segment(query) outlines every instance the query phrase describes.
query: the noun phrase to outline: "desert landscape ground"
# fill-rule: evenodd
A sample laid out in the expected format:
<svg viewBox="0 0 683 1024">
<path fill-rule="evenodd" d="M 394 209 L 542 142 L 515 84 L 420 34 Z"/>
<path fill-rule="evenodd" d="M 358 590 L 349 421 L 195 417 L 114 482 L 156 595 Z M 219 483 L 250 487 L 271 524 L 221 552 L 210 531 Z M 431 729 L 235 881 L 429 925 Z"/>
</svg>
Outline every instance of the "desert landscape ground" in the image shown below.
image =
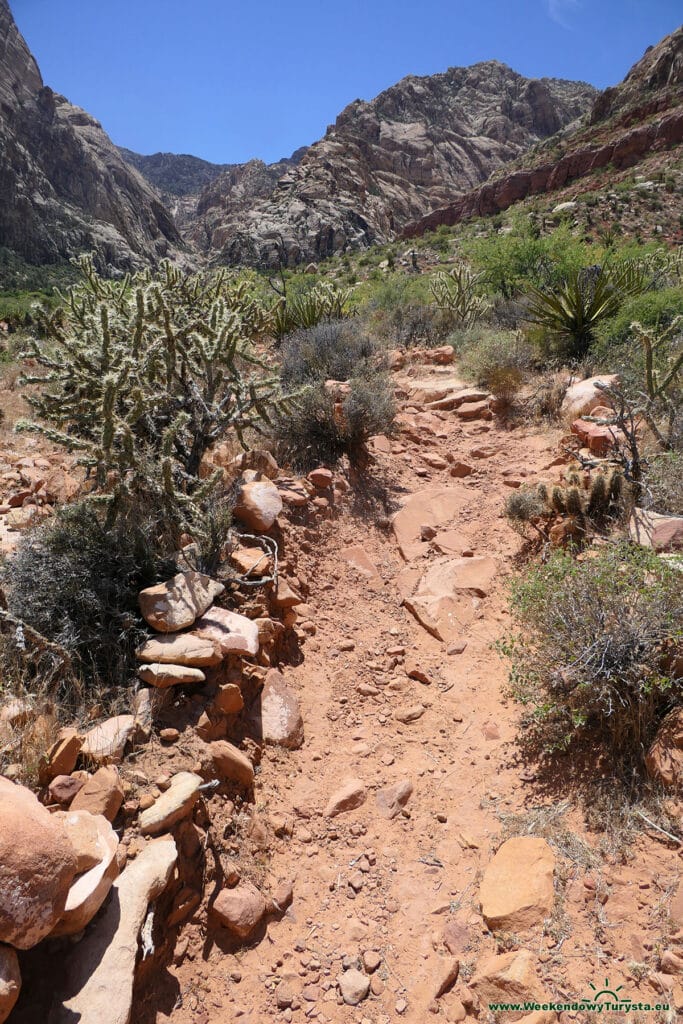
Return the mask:
<svg viewBox="0 0 683 1024">
<path fill-rule="evenodd" d="M 256 1024 L 265 1021 L 377 1024 L 400 1020 L 672 1023 L 683 1011 L 683 587 L 683 258 L 683 28 L 650 47 L 620 85 L 601 93 L 582 82 L 525 79 L 496 60 L 399 83 L 370 102 L 350 105 L 321 140 L 281 162 L 213 165 L 195 158 L 117 150 L 97 122 L 46 86 L 4 0 L 0 0 L 0 130 L 5 188 L 0 208 L 0 1020 L 15 1024 Z"/>
</svg>

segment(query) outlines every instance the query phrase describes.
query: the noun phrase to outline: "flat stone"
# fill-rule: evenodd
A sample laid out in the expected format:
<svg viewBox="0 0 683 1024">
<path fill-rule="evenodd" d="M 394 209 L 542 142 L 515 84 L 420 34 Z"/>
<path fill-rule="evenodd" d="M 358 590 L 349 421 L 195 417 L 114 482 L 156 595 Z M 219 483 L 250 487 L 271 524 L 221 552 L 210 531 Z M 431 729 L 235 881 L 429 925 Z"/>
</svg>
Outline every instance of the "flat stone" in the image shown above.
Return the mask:
<svg viewBox="0 0 683 1024">
<path fill-rule="evenodd" d="M 140 832 L 144 835 L 156 835 L 169 830 L 180 821 L 189 816 L 198 798 L 202 781 L 201 777 L 191 772 L 182 771 L 171 778 L 169 788 L 159 796 L 152 806 L 140 814 L 139 821 Z"/>
<path fill-rule="evenodd" d="M 17 1001 L 21 987 L 21 978 L 18 958 L 15 950 L 5 945 L 0 945 L 0 1024 L 4 1023 L 8 1018 Z"/>
<path fill-rule="evenodd" d="M 95 863 L 76 878 L 70 887 L 64 911 L 59 921 L 50 933 L 51 937 L 76 934 L 88 925 L 103 904 L 119 871 L 117 859 L 118 837 L 108 821 L 102 815 L 94 816 L 84 812 L 63 812 L 63 818 L 67 834 L 73 840 L 74 830 L 81 829 L 81 821 L 75 820 L 86 816 L 91 819 L 95 834 L 94 842 L 88 852 Z"/>
<path fill-rule="evenodd" d="M 377 807 L 380 814 L 385 818 L 390 820 L 399 815 L 401 811 L 406 805 L 413 791 L 413 785 L 409 779 L 404 779 L 392 785 L 383 788 L 377 791 L 375 797 Z"/>
<path fill-rule="evenodd" d="M 380 576 L 377 567 L 369 557 L 364 547 L 360 545 L 354 545 L 342 549 L 339 556 L 352 567 L 357 570 L 360 574 L 369 578 L 376 578 Z"/>
<path fill-rule="evenodd" d="M 214 666 L 220 663 L 223 657 L 219 646 L 209 638 L 200 637 L 192 632 L 182 634 L 170 634 L 151 638 L 143 643 L 137 650 L 136 655 L 138 660 L 147 663 L 157 663 L 196 667 L 205 667 Z"/>
<path fill-rule="evenodd" d="M 402 555 L 407 562 L 427 553 L 430 545 L 422 540 L 422 527 L 426 525 L 439 529 L 451 522 L 472 498 L 466 490 L 456 487 L 449 488 L 433 488 L 418 492 L 412 495 L 395 515 L 392 521 L 392 527 Z"/>
<path fill-rule="evenodd" d="M 51 780 L 60 775 L 69 775 L 74 769 L 83 744 L 83 737 L 74 728 L 65 728 L 60 731 L 56 740 L 46 753 L 39 763 L 39 779 L 44 786 Z"/>
<path fill-rule="evenodd" d="M 157 899 L 167 886 L 177 860 L 176 844 L 171 837 L 166 836 L 146 844 L 111 886 L 111 895 L 96 922 L 77 945 L 65 956 L 61 972 L 63 979 L 61 989 L 53 1003 L 48 1024 L 72 1024 L 75 1020 L 85 1024 L 129 1024 L 131 1017 L 133 986 L 138 949 L 138 937 L 146 917 L 149 903 Z"/>
<path fill-rule="evenodd" d="M 118 813 L 123 801 L 124 793 L 117 769 L 113 766 L 104 766 L 96 771 L 75 794 L 70 807 L 70 811 L 86 811 L 93 815 L 102 815 L 109 821 L 113 821 Z"/>
<path fill-rule="evenodd" d="M 256 928 L 262 920 L 266 912 L 266 902 L 264 896 L 250 882 L 243 882 L 233 889 L 223 889 L 218 895 L 212 907 L 212 913 L 224 927 L 241 939 L 246 939 Z"/>
<path fill-rule="evenodd" d="M 185 665 L 178 665 L 158 663 L 150 663 L 138 668 L 137 675 L 145 682 L 158 688 L 167 688 L 174 685 L 183 685 L 197 683 L 203 683 L 206 679 L 205 673 L 201 669 Z"/>
<path fill-rule="evenodd" d="M 511 932 L 523 931 L 540 923 L 551 913 L 554 902 L 553 880 L 555 865 L 555 856 L 549 844 L 542 838 L 531 836 L 514 837 L 504 843 L 486 867 L 480 889 L 482 916 L 490 929 Z"/>
<path fill-rule="evenodd" d="M 438 639 L 447 642 L 460 638 L 463 627 L 473 620 L 474 614 L 471 598 L 485 596 L 489 593 L 498 570 L 495 559 L 486 556 L 479 557 L 452 559 L 441 559 L 433 563 L 421 579 L 413 592 L 404 596 L 404 604 L 426 630 Z"/>
<path fill-rule="evenodd" d="M 326 817 L 334 817 L 359 807 L 365 802 L 367 794 L 366 786 L 360 779 L 350 779 L 332 795 L 326 806 L 324 813 Z"/>
<path fill-rule="evenodd" d="M 270 670 L 266 675 L 260 699 L 260 722 L 262 738 L 265 742 L 291 749 L 299 749 L 304 741 L 304 727 L 298 698 L 281 673 L 276 670 Z"/>
<path fill-rule="evenodd" d="M 259 635 L 257 622 L 235 612 L 220 608 L 213 608 L 208 613 L 197 620 L 192 635 L 201 639 L 213 642 L 224 657 L 230 654 L 255 656 L 259 649 Z"/>
<path fill-rule="evenodd" d="M 82 756 L 99 764 L 117 763 L 122 760 L 125 748 L 133 733 L 135 726 L 135 719 L 133 715 L 117 715 L 97 725 L 86 733 L 81 750 Z"/>
<path fill-rule="evenodd" d="M 150 626 L 159 632 L 172 633 L 193 625 L 196 618 L 208 610 L 215 598 L 224 592 L 224 585 L 203 574 L 189 570 L 178 574 L 166 582 L 144 589 L 139 593 L 138 600 L 141 613 Z"/>
<path fill-rule="evenodd" d="M 0 941 L 23 950 L 31 948 L 48 935 L 63 913 L 69 889 L 77 871 L 77 858 L 62 823 L 43 807 L 31 791 L 0 776 Z"/>
<path fill-rule="evenodd" d="M 209 751 L 214 771 L 219 779 L 235 782 L 244 786 L 252 786 L 254 779 L 254 768 L 248 757 L 234 745 L 224 740 L 218 740 L 209 744 Z"/>
<path fill-rule="evenodd" d="M 631 539 L 642 546 L 647 547 L 659 552 L 677 551 L 683 549 L 683 516 L 668 516 L 641 509 L 635 509 L 629 523 L 629 531 Z"/>
</svg>

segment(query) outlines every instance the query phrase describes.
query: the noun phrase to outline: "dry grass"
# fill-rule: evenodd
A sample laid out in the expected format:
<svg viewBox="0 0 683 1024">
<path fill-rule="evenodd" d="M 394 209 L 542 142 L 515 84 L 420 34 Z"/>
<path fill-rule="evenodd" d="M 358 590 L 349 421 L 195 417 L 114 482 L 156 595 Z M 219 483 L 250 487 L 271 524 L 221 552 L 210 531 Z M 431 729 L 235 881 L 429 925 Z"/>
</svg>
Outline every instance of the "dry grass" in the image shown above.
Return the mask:
<svg viewBox="0 0 683 1024">
<path fill-rule="evenodd" d="M 538 806 L 522 812 L 507 814 L 499 811 L 497 815 L 504 827 L 498 838 L 498 846 L 511 838 L 521 836 L 535 836 L 543 838 L 558 851 L 561 856 L 584 869 L 594 867 L 599 861 L 598 855 L 577 833 L 572 827 L 565 823 L 564 818 L 570 808 L 569 800 L 555 804 Z"/>
</svg>

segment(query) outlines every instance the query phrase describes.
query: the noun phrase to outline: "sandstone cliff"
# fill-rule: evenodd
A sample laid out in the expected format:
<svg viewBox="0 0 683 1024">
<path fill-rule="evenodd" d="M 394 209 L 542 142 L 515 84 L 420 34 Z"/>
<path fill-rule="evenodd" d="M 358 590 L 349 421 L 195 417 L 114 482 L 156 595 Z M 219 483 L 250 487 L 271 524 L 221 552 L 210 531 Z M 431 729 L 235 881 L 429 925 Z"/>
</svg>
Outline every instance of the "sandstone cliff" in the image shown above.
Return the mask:
<svg viewBox="0 0 683 1024">
<path fill-rule="evenodd" d="M 406 226 L 403 237 L 414 237 L 443 224 L 454 225 L 469 218 L 494 214 L 527 197 L 562 189 L 575 180 L 592 175 L 609 166 L 617 171 L 634 166 L 651 154 L 683 144 L 683 27 L 649 48 L 642 59 L 632 68 L 622 83 L 601 93 L 594 102 L 587 123 L 522 158 L 513 167 L 504 169 L 485 184 Z"/>
<path fill-rule="evenodd" d="M 0 0 L 0 219 L 0 244 L 32 264 L 61 262 L 78 251 L 94 248 L 101 263 L 123 268 L 156 261 L 181 241 L 171 216 L 151 187 L 123 158 L 96 120 L 44 85 L 39 70 L 15 24 L 7 0 Z"/>
<path fill-rule="evenodd" d="M 321 140 L 309 147 L 295 166 L 265 165 L 257 160 L 225 173 L 206 187 L 197 204 L 195 223 L 187 226 L 191 239 L 221 262 L 270 264 L 284 251 L 289 264 L 316 259 L 341 250 L 389 240 L 408 223 L 441 206 L 489 177 L 493 171 L 588 111 L 597 91 L 587 84 L 550 79 L 528 80 L 495 60 L 431 76 L 406 78 L 368 103 L 358 100 L 347 106 Z"/>
</svg>

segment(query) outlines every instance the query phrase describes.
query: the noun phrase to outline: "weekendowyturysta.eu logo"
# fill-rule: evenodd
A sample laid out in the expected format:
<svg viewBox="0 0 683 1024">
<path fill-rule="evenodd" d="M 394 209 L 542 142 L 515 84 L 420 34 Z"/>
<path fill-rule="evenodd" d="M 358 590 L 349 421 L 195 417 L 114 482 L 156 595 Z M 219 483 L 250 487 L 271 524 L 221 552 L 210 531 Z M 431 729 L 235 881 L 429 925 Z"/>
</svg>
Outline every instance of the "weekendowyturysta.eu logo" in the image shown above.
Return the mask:
<svg viewBox="0 0 683 1024">
<path fill-rule="evenodd" d="M 488 1003 L 489 1012 L 532 1012 L 537 1011 L 566 1012 L 577 1011 L 601 1013 L 621 1013 L 670 1011 L 669 1002 L 644 1002 L 639 999 L 633 999 L 624 993 L 622 985 L 612 987 L 608 978 L 605 978 L 602 986 L 590 983 L 591 993 L 587 996 L 572 1000 L 537 1002 L 528 1001 L 517 1003 Z"/>
</svg>

